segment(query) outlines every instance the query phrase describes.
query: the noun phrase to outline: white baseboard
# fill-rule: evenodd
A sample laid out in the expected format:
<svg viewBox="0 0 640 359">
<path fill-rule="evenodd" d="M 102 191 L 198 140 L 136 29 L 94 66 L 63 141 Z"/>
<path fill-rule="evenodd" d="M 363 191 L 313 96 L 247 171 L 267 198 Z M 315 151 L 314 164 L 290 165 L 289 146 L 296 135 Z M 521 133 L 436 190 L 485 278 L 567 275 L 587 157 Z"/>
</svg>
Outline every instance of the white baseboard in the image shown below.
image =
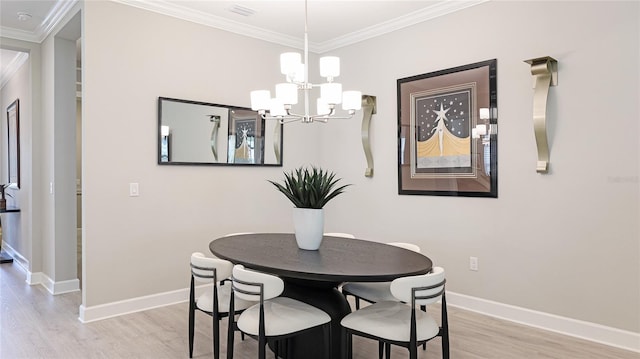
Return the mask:
<svg viewBox="0 0 640 359">
<path fill-rule="evenodd" d="M 25 258 L 12 247 L 5 242 L 3 240 L 2 245 L 2 250 L 12 257 L 14 261 L 13 262 L 14 264 L 18 264 L 20 268 L 21 269 L 25 272 L 27 272 L 29 267 L 29 261 Z"/>
<path fill-rule="evenodd" d="M 480 313 L 486 315 L 546 330 L 595 342 L 636 352 L 640 352 L 640 333 L 636 333 L 602 325 L 537 311 L 465 295 L 447 291 L 447 305 L 456 307 Z"/>
<path fill-rule="evenodd" d="M 10 246 L 3 242 L 2 248 L 14 259 L 13 263 L 18 265 L 18 266 L 26 275 L 26 283 L 30 285 L 41 285 L 51 293 L 55 295 L 71 292 L 79 290 L 79 280 L 77 279 L 55 282 L 45 274 L 42 272 L 37 272 L 33 273 L 29 271 L 29 262 L 23 256 Z"/>
<path fill-rule="evenodd" d="M 46 277 L 42 272 L 38 272 L 32 273 L 27 270 L 26 273 L 26 283 L 30 285 L 37 285 L 41 284 L 45 281 L 44 278 Z"/>
<path fill-rule="evenodd" d="M 81 305 L 79 311 L 79 321 L 86 323 L 123 315 L 151 309 L 179 303 L 187 301 L 189 297 L 189 288 L 179 290 L 141 297 L 105 304 L 87 307 Z"/>
<path fill-rule="evenodd" d="M 635 333 L 584 321 L 577 320 L 492 301 L 447 291 L 447 304 L 459 308 L 541 329 L 550 331 L 636 352 L 640 352 L 640 333 Z M 188 300 L 189 290 L 187 288 L 178 290 L 89 307 L 80 306 L 79 320 L 85 323 L 184 302 Z M 208 286 L 201 286 L 196 288 L 197 296 Z"/>
<path fill-rule="evenodd" d="M 48 290 L 51 294 L 56 295 L 72 292 L 80 290 L 79 285 L 79 280 L 77 279 L 56 282 L 43 273 L 39 273 L 41 276 L 41 280 L 40 284 Z"/>
<path fill-rule="evenodd" d="M 44 274 L 40 272 L 32 273 L 29 269 L 29 261 L 25 258 L 12 247 L 3 242 L 2 247 L 4 252 L 6 252 L 14 259 L 13 264 L 17 266 L 26 276 L 25 282 L 30 285 L 37 285 L 42 283 Z"/>
</svg>

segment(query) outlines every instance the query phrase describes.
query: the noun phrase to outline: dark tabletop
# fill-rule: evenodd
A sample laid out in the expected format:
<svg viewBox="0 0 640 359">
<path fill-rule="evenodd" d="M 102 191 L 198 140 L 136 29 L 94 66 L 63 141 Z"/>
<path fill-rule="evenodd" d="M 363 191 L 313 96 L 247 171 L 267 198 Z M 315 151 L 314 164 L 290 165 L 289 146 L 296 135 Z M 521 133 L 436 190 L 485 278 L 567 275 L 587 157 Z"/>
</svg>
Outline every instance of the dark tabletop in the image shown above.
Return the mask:
<svg viewBox="0 0 640 359">
<path fill-rule="evenodd" d="M 21 212 L 19 208 L 12 207 L 8 207 L 4 209 L 0 209 L 0 213 Z"/>
<path fill-rule="evenodd" d="M 220 258 L 226 259 L 236 264 L 242 264 L 249 268 L 274 274 L 287 278 L 332 282 L 361 281 L 390 281 L 399 277 L 428 273 L 432 266 L 431 260 L 422 254 L 401 248 L 371 241 L 325 236 L 319 250 L 313 251 L 299 249 L 293 233 L 256 233 L 223 237 L 212 241 L 209 246 L 212 253 Z"/>
</svg>

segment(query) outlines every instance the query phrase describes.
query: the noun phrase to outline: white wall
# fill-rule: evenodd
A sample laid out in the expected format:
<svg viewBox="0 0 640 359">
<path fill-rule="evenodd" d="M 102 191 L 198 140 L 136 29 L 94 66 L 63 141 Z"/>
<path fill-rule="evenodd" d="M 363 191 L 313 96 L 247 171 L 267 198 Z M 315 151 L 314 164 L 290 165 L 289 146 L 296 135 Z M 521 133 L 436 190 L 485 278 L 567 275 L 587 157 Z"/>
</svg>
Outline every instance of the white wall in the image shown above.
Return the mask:
<svg viewBox="0 0 640 359">
<path fill-rule="evenodd" d="M 447 289 L 454 292 L 640 333 L 640 261 L 638 151 L 639 48 L 639 4 L 630 2 L 491 2 L 335 51 L 343 59 L 343 81 L 355 81 L 365 93 L 377 96 L 378 112 L 372 119 L 372 139 L 376 173 L 371 180 L 363 176 L 365 165 L 359 138 L 360 124 L 355 121 L 330 125 L 323 137 L 323 162 L 354 184 L 327 215 L 335 229 L 380 241 L 408 241 L 418 243 L 426 254 L 447 270 Z M 421 196 L 399 196 L 397 192 L 397 130 L 396 79 L 476 62 L 497 57 L 499 127 L 498 144 L 498 199 Z M 548 114 L 551 151 L 550 174 L 536 174 L 536 149 L 532 120 L 532 81 L 529 66 L 522 60 L 549 55 L 559 60 L 559 85 L 551 89 Z M 479 272 L 469 271 L 469 256 L 479 257 Z"/>
</svg>

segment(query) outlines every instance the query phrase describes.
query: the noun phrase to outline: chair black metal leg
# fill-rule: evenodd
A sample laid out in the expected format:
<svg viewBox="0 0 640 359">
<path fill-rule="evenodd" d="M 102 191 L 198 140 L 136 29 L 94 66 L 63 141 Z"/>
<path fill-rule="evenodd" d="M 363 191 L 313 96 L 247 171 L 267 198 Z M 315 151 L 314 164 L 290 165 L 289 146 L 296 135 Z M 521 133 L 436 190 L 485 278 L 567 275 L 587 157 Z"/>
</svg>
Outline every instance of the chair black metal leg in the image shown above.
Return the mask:
<svg viewBox="0 0 640 359">
<path fill-rule="evenodd" d="M 219 346 L 220 348 L 219 337 L 219 321 L 218 316 L 214 314 L 213 316 L 212 314 L 213 320 L 213 328 L 212 332 L 213 336 L 213 347 L 214 359 L 219 359 L 220 355 L 220 351 Z"/>
<path fill-rule="evenodd" d="M 234 351 L 234 345 L 235 321 L 235 317 L 233 299 L 231 299 L 230 309 L 231 308 L 228 318 L 228 322 L 227 349 L 227 359 L 233 359 Z"/>
<path fill-rule="evenodd" d="M 379 359 L 383 359 L 384 353 L 384 342 L 380 341 L 378 343 L 379 345 L 379 349 L 378 347 L 379 356 L 378 354 Z"/>
<path fill-rule="evenodd" d="M 193 310 L 190 307 L 189 318 L 189 358 L 192 358 L 193 356 L 194 333 L 194 318 L 195 314 Z"/>
<path fill-rule="evenodd" d="M 356 310 L 360 309 L 360 299 L 357 297 L 355 297 L 355 300 Z"/>
<path fill-rule="evenodd" d="M 191 281 L 190 297 L 189 310 L 189 358 L 193 358 L 193 348 L 194 336 L 195 314 L 195 304 L 194 283 L 194 279 L 192 276 Z"/>
<path fill-rule="evenodd" d="M 427 305 L 424 305 L 420 306 L 420 309 L 424 312 L 426 312 L 427 311 L 426 306 Z M 422 345 L 424 351 L 425 349 L 426 351 L 426 343 L 425 341 Z"/>
<path fill-rule="evenodd" d="M 391 345 L 389 343 L 385 343 L 386 359 L 390 359 L 391 357 Z"/>
<path fill-rule="evenodd" d="M 258 340 L 258 344 L 259 348 L 258 347 L 259 355 L 259 359 L 266 359 L 266 339 L 264 336 L 260 336 Z"/>
<path fill-rule="evenodd" d="M 417 359 L 417 346 L 413 345 L 410 345 L 409 348 L 409 359 Z"/>
<path fill-rule="evenodd" d="M 442 328 L 441 326 L 442 347 L 443 359 L 449 359 L 450 355 L 449 341 L 448 320 L 448 316 L 446 304 L 446 298 L 444 292 L 442 296 L 441 320 Z"/>
</svg>

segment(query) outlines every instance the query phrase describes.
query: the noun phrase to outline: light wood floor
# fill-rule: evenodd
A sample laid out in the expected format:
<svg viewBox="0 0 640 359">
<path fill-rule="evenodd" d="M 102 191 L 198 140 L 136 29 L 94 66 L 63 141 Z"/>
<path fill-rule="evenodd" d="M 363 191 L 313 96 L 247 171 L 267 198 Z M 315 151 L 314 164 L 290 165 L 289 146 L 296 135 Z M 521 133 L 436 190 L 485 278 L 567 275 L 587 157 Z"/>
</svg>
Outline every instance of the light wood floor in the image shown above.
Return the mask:
<svg viewBox="0 0 640 359">
<path fill-rule="evenodd" d="M 187 303 L 179 304 L 85 324 L 78 322 L 78 308 L 82 301 L 79 292 L 53 296 L 40 286 L 30 286 L 25 283 L 25 277 L 15 264 L 1 264 L 0 272 L 0 359 L 71 358 L 188 358 L 187 325 Z M 472 358 L 508 359 L 533 358 L 582 359 L 588 358 L 639 359 L 640 354 L 609 347 L 516 324 L 458 309 L 450 306 L 451 357 L 455 359 Z M 211 318 L 199 312 L 196 319 L 196 332 L 194 358 L 212 358 L 211 329 Z M 377 344 L 369 340 L 355 338 L 354 343 L 354 359 L 377 359 Z M 236 335 L 236 359 L 257 358 L 256 342 L 250 338 L 242 342 Z M 440 339 L 436 338 L 429 342 L 426 353 L 419 349 L 419 358 L 441 358 Z M 392 358 L 396 359 L 407 358 L 407 351 L 394 347 Z M 226 340 L 224 334 L 221 339 L 221 353 L 225 353 Z M 428 309 L 435 314 L 439 313 L 438 307 Z M 221 326 L 226 329 L 226 319 Z"/>
</svg>

